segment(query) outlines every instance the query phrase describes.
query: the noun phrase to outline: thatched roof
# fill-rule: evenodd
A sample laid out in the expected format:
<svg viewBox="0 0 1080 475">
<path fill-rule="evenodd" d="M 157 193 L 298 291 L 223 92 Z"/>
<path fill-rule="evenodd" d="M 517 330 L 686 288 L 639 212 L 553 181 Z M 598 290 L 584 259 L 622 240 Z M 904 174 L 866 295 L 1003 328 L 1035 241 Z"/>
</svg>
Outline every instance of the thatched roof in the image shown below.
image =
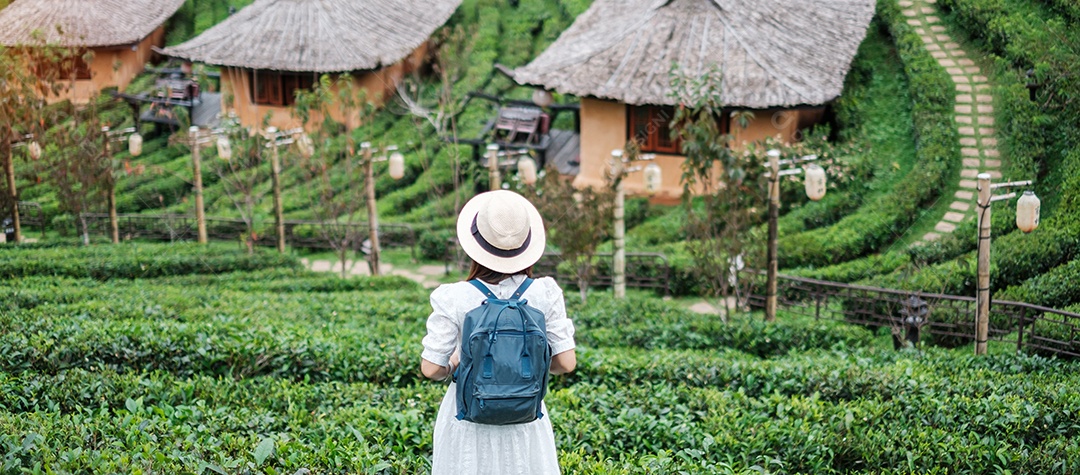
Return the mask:
<svg viewBox="0 0 1080 475">
<path fill-rule="evenodd" d="M 634 105 L 672 105 L 679 101 L 670 96 L 670 74 L 673 63 L 679 64 L 683 73 L 698 76 L 715 67 L 722 71 L 722 98 L 726 105 L 758 109 L 823 104 L 840 96 L 848 69 L 874 13 L 875 0 L 597 0 L 550 47 L 531 63 L 510 72 L 517 82 L 581 96 L 610 99 Z"/>
<path fill-rule="evenodd" d="M 258 0 L 189 42 L 162 50 L 165 55 L 221 66 L 303 72 L 339 72 L 374 69 L 393 64 L 407 56 L 430 37 L 435 30 L 446 22 L 462 0 Z"/>
<path fill-rule="evenodd" d="M 9 46 L 51 44 L 68 47 L 101 47 L 133 44 L 139 42 L 160 26 L 179 9 L 185 0 L 17 0 L 0 11 L 0 45 Z"/>
</svg>

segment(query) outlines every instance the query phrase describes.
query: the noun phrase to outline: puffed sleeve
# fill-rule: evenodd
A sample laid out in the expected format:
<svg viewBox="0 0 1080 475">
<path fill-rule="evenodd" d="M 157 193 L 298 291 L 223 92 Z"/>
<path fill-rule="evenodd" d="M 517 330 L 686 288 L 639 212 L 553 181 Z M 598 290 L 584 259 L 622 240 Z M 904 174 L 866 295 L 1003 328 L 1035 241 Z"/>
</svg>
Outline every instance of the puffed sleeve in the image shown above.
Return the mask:
<svg viewBox="0 0 1080 475">
<path fill-rule="evenodd" d="M 427 335 L 422 339 L 423 347 L 422 358 L 440 366 L 449 366 L 450 358 L 456 348 L 460 335 L 459 324 L 450 312 L 449 290 L 448 285 L 442 285 L 431 293 L 430 301 L 432 312 L 427 321 Z"/>
<path fill-rule="evenodd" d="M 563 291 L 553 279 L 546 277 L 544 282 L 547 292 L 546 298 L 551 304 L 545 313 L 547 333 L 550 347 L 554 355 L 577 348 L 574 338 L 575 329 L 572 321 L 567 316 Z"/>
</svg>

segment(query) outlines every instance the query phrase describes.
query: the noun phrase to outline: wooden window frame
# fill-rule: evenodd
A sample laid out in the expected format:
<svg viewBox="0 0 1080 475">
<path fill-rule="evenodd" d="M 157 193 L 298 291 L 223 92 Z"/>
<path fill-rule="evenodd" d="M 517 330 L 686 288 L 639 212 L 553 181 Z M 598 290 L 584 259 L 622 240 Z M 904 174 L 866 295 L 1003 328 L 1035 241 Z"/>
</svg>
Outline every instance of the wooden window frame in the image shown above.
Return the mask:
<svg viewBox="0 0 1080 475">
<path fill-rule="evenodd" d="M 295 105 L 295 95 L 297 90 L 309 90 L 313 88 L 316 81 L 313 73 L 299 73 L 264 70 L 253 70 L 250 75 L 250 85 L 252 102 L 257 105 L 263 105 L 283 107 Z"/>
<path fill-rule="evenodd" d="M 651 105 L 641 106 L 627 105 L 627 136 L 631 139 L 638 141 L 642 152 L 649 153 L 657 153 L 669 155 L 682 155 L 681 142 L 677 139 L 670 139 L 670 123 L 676 114 L 673 106 L 655 106 Z M 646 128 L 646 134 L 638 134 L 638 129 L 642 126 Z"/>
</svg>

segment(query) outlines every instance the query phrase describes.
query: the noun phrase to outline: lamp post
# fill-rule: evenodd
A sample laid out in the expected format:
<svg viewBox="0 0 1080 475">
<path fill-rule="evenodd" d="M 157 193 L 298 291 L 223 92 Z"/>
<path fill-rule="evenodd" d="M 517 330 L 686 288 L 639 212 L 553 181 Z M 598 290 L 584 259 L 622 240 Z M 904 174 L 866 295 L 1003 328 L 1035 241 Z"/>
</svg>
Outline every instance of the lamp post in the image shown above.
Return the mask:
<svg viewBox="0 0 1080 475">
<path fill-rule="evenodd" d="M 374 157 L 375 150 L 370 142 L 364 142 L 359 145 L 363 157 L 365 178 L 365 187 L 369 226 L 369 240 L 370 244 L 369 263 L 370 273 L 374 276 L 379 275 L 380 255 L 380 246 L 378 232 L 379 227 L 374 177 L 373 164 L 377 162 L 389 161 L 390 177 L 396 180 L 404 177 L 404 156 L 397 151 L 397 146 L 388 146 L 382 151 L 389 152 L 390 156 Z"/>
<path fill-rule="evenodd" d="M 102 131 L 105 137 L 104 144 L 104 154 L 109 168 L 108 183 L 108 209 L 110 225 L 110 234 L 111 240 L 114 244 L 119 243 L 118 217 L 116 207 L 115 184 L 115 178 L 114 174 L 116 167 L 113 162 L 111 143 L 116 142 L 127 142 L 130 155 L 134 157 L 141 155 L 143 140 L 135 127 L 131 127 L 113 131 L 107 126 L 103 126 Z"/>
<path fill-rule="evenodd" d="M 645 170 L 646 176 L 646 191 L 650 193 L 654 192 L 659 188 L 661 173 L 659 166 L 653 163 L 646 167 L 636 166 L 631 166 L 632 161 L 655 161 L 655 154 L 643 154 L 633 160 L 626 157 L 623 150 L 616 149 L 611 152 L 611 157 L 608 163 L 609 169 L 609 177 L 614 187 L 615 194 L 614 217 L 614 238 L 613 291 L 614 297 L 620 299 L 625 298 L 626 291 L 625 258 L 625 190 L 623 181 L 625 177 L 634 172 Z"/>
<path fill-rule="evenodd" d="M 803 172 L 803 168 L 797 167 L 781 169 L 781 165 L 796 165 L 801 162 L 817 160 L 817 156 L 813 155 L 785 160 L 780 160 L 781 151 L 773 149 L 767 152 L 770 161 L 766 166 L 771 170 L 767 174 L 769 181 L 769 196 L 767 258 L 768 262 L 767 273 L 766 306 L 766 321 L 774 321 L 776 317 L 777 305 L 778 237 L 778 216 L 780 204 L 780 177 L 799 174 Z M 824 169 L 812 163 L 806 169 L 805 191 L 811 200 L 818 201 L 824 196 L 826 189 L 826 179 Z"/>
<path fill-rule="evenodd" d="M 14 242 L 21 242 L 21 221 L 18 206 L 18 200 L 17 185 L 15 179 L 14 163 L 12 150 L 17 147 L 26 147 L 28 153 L 32 159 L 36 160 L 40 158 L 42 154 L 41 146 L 34 140 L 34 134 L 26 134 L 17 142 L 9 142 L 9 146 L 5 164 L 5 172 L 8 188 L 12 202 L 12 218 L 14 233 Z"/>
<path fill-rule="evenodd" d="M 201 167 L 200 148 L 215 141 L 219 158 L 226 160 L 231 159 L 231 145 L 224 131 L 216 130 L 210 132 L 204 136 L 200 137 L 200 128 L 192 125 L 189 129 L 189 137 L 191 141 L 193 174 L 193 189 L 195 197 L 195 208 L 197 231 L 197 239 L 199 244 L 208 244 L 208 236 L 206 226 Z"/>
<path fill-rule="evenodd" d="M 990 174 L 982 173 L 978 175 L 978 235 L 976 323 L 975 355 L 986 354 L 989 329 L 990 285 L 989 267 L 991 238 L 991 204 L 996 201 L 1007 200 L 1016 196 L 1016 192 L 995 196 L 991 193 L 996 189 L 1017 186 L 1029 186 L 1033 184 L 1032 180 L 992 184 Z M 1016 222 L 1019 229 L 1027 234 L 1037 228 L 1039 221 L 1040 201 L 1030 189 L 1018 201 Z"/>
<path fill-rule="evenodd" d="M 268 140 L 267 147 L 271 148 L 271 170 L 273 202 L 277 243 L 277 250 L 281 253 L 285 253 L 285 232 L 280 177 L 282 167 L 278 150 L 278 146 L 296 144 L 299 151 L 304 157 L 310 157 L 314 152 L 314 146 L 311 139 L 304 133 L 302 128 L 296 128 L 284 131 L 280 131 L 275 127 L 270 126 L 265 131 L 265 136 Z"/>
</svg>

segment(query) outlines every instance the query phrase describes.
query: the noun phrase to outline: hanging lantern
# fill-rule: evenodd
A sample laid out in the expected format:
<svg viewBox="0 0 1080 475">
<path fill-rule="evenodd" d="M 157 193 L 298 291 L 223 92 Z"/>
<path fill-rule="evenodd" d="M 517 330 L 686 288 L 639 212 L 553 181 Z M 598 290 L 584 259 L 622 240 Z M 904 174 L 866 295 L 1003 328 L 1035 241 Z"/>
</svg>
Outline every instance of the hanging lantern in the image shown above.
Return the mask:
<svg viewBox="0 0 1080 475">
<path fill-rule="evenodd" d="M 42 156 L 42 148 L 38 142 L 33 141 L 28 144 L 28 153 L 32 159 L 37 160 Z"/>
<path fill-rule="evenodd" d="M 537 165 L 532 159 L 532 158 L 526 155 L 522 155 L 519 159 L 517 163 L 518 174 L 523 183 L 530 186 L 535 184 L 537 180 Z"/>
<path fill-rule="evenodd" d="M 1040 201 L 1033 191 L 1027 190 L 1017 202 L 1017 212 L 1016 223 L 1018 228 L 1025 233 L 1030 233 L 1038 227 L 1040 216 Z"/>
<path fill-rule="evenodd" d="M 219 136 L 216 141 L 216 145 L 218 156 L 221 159 L 227 161 L 231 159 L 231 144 L 228 138 L 224 136 Z"/>
<path fill-rule="evenodd" d="M 659 191 L 662 181 L 662 169 L 657 163 L 649 163 L 643 170 L 646 191 L 651 194 Z"/>
<path fill-rule="evenodd" d="M 136 157 L 141 155 L 142 151 L 143 141 L 143 137 L 137 133 L 133 133 L 128 139 L 129 152 L 131 156 Z"/>
<path fill-rule="evenodd" d="M 296 140 L 297 147 L 302 157 L 306 159 L 312 157 L 314 154 L 314 145 L 313 141 L 308 134 L 304 133 L 299 135 Z"/>
<path fill-rule="evenodd" d="M 826 195 L 826 184 L 827 180 L 825 170 L 821 167 L 815 164 L 810 164 L 805 169 L 805 191 L 808 197 L 814 201 L 819 201 Z"/>
<path fill-rule="evenodd" d="M 404 156 L 395 150 L 389 157 L 389 174 L 393 180 L 399 180 L 403 178 L 405 174 L 405 161 Z"/>
<path fill-rule="evenodd" d="M 553 103 L 553 97 L 551 93 L 546 90 L 542 89 L 535 89 L 533 93 L 532 98 L 533 103 L 542 108 L 546 108 Z"/>
</svg>

